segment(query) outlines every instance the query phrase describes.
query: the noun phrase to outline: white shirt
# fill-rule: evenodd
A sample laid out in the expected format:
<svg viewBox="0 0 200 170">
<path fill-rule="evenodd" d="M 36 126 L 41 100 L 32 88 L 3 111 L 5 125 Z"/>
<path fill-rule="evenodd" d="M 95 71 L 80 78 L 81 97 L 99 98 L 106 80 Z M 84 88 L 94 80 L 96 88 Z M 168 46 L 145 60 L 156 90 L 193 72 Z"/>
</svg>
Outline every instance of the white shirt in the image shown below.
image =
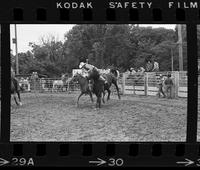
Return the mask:
<svg viewBox="0 0 200 170">
<path fill-rule="evenodd" d="M 158 62 L 154 62 L 154 65 L 153 70 L 159 69 L 159 65 Z"/>
</svg>

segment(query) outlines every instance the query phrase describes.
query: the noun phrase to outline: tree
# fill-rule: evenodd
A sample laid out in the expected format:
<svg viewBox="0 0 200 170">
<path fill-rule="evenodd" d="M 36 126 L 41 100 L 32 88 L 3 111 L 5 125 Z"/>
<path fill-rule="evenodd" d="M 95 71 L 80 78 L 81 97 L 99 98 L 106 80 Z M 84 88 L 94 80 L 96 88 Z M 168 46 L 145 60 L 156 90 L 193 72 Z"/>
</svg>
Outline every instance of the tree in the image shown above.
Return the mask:
<svg viewBox="0 0 200 170">
<path fill-rule="evenodd" d="M 69 31 L 64 34 L 64 42 L 58 41 L 56 37 L 51 35 L 44 36 L 40 38 L 40 43 L 30 43 L 32 50 L 28 52 L 19 54 L 20 62 L 20 72 L 24 73 L 28 73 L 34 70 L 39 73 L 48 75 L 50 77 L 58 77 L 63 73 L 72 73 L 72 69 L 77 69 L 79 64 L 81 61 L 85 62 L 88 60 L 92 64 L 99 68 L 116 67 L 122 71 L 124 71 L 131 67 L 137 68 L 141 67 L 145 67 L 145 59 L 152 56 L 156 56 L 156 60 L 159 62 L 161 71 L 167 71 L 171 70 L 171 49 L 173 49 L 174 61 L 174 70 L 178 70 L 178 51 L 176 45 L 178 39 L 177 30 L 161 28 L 141 27 L 129 24 L 119 24 L 121 25 L 113 24 L 84 24 L 80 25 L 76 25 Z M 184 46 L 183 52 L 184 66 L 185 71 L 187 68 L 187 50 Z M 183 26 L 183 38 L 185 44 L 186 42 L 186 28 Z M 198 31 L 200 36 L 200 30 Z"/>
<path fill-rule="evenodd" d="M 154 51 L 154 53 L 157 57 L 158 64 L 159 62 L 160 64 L 160 71 L 171 70 L 177 70 L 178 67 L 177 62 L 173 67 L 172 69 L 172 55 L 174 56 L 173 59 L 173 63 L 176 58 L 177 53 L 176 44 L 172 41 L 164 41 L 160 43 L 151 49 L 153 50 L 151 51 Z"/>
<path fill-rule="evenodd" d="M 133 67 L 137 67 L 144 66 L 145 60 L 146 58 L 150 58 L 152 56 L 157 56 L 156 59 L 160 63 L 160 67 L 163 71 L 170 68 L 170 57 L 166 56 L 170 56 L 170 52 L 164 48 L 163 47 L 163 41 L 164 43 L 165 44 L 175 42 L 175 32 L 176 31 L 163 28 L 158 28 L 154 29 L 151 27 L 139 27 L 132 25 L 131 28 L 131 43 L 134 44 L 135 56 L 133 56 L 131 62 Z"/>
<path fill-rule="evenodd" d="M 63 60 L 65 60 L 63 45 L 64 44 L 60 41 L 57 41 L 55 36 L 50 35 L 46 37 L 41 37 L 41 42 L 39 45 L 34 43 L 30 43 L 31 48 L 32 46 L 32 51 L 34 58 L 39 64 L 41 68 L 40 72 L 43 74 L 44 74 L 55 77 L 60 76 L 64 70 L 63 69 Z"/>
</svg>

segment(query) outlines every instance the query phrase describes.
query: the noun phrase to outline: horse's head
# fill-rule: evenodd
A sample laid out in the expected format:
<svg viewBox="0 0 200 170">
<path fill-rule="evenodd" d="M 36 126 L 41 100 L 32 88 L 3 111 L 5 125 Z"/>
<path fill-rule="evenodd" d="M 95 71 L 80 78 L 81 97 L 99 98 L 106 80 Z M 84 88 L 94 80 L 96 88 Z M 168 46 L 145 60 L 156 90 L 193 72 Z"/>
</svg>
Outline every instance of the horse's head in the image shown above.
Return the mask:
<svg viewBox="0 0 200 170">
<path fill-rule="evenodd" d="M 68 74 L 66 73 L 61 75 L 61 80 L 65 81 L 68 77 Z"/>
<path fill-rule="evenodd" d="M 89 80 L 80 73 L 75 73 L 71 79 L 71 81 L 75 82 L 79 82 L 78 83 L 80 86 L 80 88 L 82 92 L 86 92 L 88 90 Z"/>
<path fill-rule="evenodd" d="M 72 81 L 79 81 L 83 76 L 79 73 L 78 72 L 74 74 L 71 80 Z"/>
</svg>

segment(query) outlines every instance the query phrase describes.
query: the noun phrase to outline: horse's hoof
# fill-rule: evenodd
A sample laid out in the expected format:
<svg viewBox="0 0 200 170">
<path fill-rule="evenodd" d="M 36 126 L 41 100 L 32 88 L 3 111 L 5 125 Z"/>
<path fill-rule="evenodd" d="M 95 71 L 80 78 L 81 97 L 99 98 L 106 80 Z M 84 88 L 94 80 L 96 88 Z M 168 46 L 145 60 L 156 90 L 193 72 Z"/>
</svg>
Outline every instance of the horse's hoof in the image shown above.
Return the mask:
<svg viewBox="0 0 200 170">
<path fill-rule="evenodd" d="M 94 109 L 95 111 L 99 111 L 101 109 L 99 107 L 95 107 Z"/>
<path fill-rule="evenodd" d="M 22 103 L 20 101 L 19 106 L 22 106 Z"/>
</svg>

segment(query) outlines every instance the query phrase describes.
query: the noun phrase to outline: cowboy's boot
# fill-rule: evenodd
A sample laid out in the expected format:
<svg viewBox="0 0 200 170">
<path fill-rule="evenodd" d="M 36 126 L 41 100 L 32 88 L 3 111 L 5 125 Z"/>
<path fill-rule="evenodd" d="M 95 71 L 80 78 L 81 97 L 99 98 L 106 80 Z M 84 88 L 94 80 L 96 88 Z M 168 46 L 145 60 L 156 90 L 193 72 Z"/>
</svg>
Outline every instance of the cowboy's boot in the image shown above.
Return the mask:
<svg viewBox="0 0 200 170">
<path fill-rule="evenodd" d="M 106 79 L 102 76 L 100 76 L 100 79 L 105 82 L 104 83 L 106 86 L 108 83 Z"/>
</svg>

